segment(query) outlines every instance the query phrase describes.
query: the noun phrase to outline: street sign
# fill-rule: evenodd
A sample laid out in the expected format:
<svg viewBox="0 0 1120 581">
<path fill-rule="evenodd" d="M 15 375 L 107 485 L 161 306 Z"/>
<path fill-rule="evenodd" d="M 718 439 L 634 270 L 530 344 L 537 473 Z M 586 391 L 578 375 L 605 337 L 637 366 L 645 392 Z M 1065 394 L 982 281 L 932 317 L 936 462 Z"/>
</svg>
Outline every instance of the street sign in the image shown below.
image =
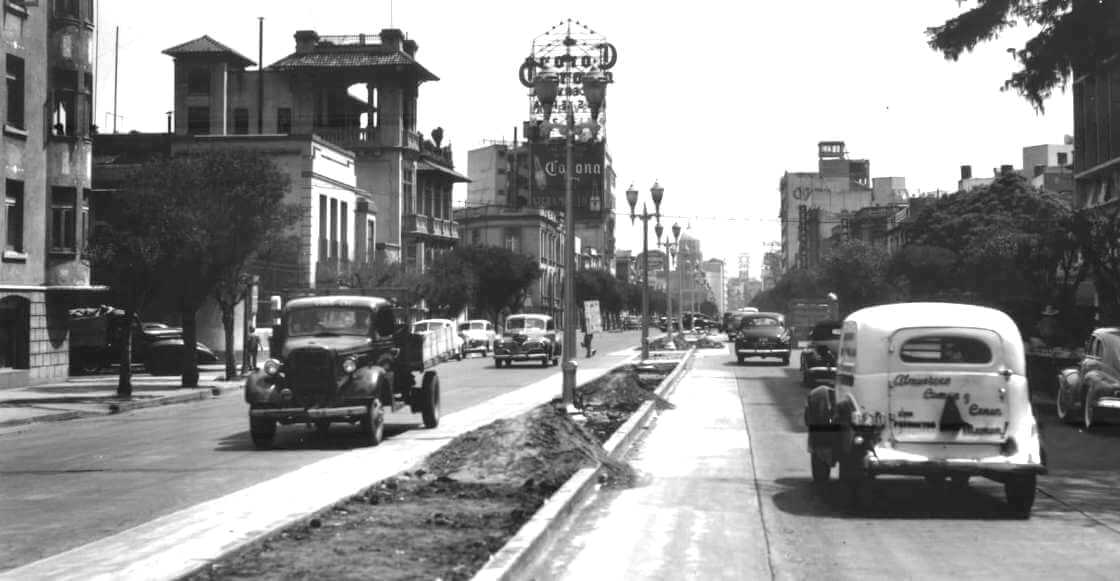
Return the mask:
<svg viewBox="0 0 1120 581">
<path fill-rule="evenodd" d="M 589 300 L 584 302 L 584 309 L 586 324 L 586 333 L 594 334 L 603 332 L 602 326 L 600 309 L 598 300 Z"/>
</svg>

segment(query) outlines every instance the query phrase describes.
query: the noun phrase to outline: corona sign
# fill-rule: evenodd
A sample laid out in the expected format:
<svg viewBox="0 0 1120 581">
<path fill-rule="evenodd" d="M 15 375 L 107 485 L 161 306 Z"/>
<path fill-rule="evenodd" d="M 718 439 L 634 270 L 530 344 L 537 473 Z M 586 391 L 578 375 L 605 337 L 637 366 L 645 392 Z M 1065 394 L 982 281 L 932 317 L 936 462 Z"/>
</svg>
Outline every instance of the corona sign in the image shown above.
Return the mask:
<svg viewBox="0 0 1120 581">
<path fill-rule="evenodd" d="M 520 82 L 526 87 L 532 87 L 537 74 L 544 70 L 554 72 L 559 80 L 558 98 L 551 119 L 545 120 L 543 109 L 537 100 L 530 97 L 530 118 L 539 121 L 547 121 L 555 125 L 562 125 L 569 107 L 573 108 L 577 124 L 592 121 L 589 107 L 583 94 L 582 84 L 584 74 L 594 69 L 601 71 L 607 83 L 613 82 L 612 67 L 617 63 L 617 51 L 604 37 L 580 23 L 569 19 L 554 26 L 546 32 L 533 40 L 531 55 L 522 63 L 519 73 Z"/>
</svg>

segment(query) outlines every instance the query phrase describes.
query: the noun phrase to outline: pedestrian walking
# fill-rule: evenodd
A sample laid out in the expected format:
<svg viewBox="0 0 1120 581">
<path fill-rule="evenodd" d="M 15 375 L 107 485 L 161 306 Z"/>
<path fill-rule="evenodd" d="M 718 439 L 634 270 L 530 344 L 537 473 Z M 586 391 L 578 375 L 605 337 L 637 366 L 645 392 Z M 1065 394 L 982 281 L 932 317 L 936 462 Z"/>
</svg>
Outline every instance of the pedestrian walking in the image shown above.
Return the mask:
<svg viewBox="0 0 1120 581">
<path fill-rule="evenodd" d="M 589 333 L 585 332 L 583 338 L 583 345 L 586 350 L 586 357 L 589 358 L 596 354 L 598 352 L 592 348 L 593 333 Z"/>
</svg>

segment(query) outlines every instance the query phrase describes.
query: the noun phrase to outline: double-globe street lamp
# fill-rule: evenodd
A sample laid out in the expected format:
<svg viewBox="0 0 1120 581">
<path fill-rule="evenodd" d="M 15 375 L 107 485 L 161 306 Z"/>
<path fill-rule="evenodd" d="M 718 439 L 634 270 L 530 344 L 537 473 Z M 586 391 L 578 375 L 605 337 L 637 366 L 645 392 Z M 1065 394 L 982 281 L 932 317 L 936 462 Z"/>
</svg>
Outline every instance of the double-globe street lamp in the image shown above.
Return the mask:
<svg viewBox="0 0 1120 581">
<path fill-rule="evenodd" d="M 673 334 L 673 323 L 674 321 L 672 307 L 671 278 L 671 263 L 676 257 L 679 244 L 679 238 L 681 230 L 679 223 L 674 223 L 671 229 L 673 235 L 674 241 L 670 243 L 667 235 L 663 244 L 661 241 L 663 230 L 659 222 L 655 229 L 658 246 L 664 248 L 666 253 L 665 268 L 666 300 L 667 322 L 667 332 L 671 341 Z M 682 316 L 682 327 L 680 330 L 683 334 L 683 305 L 678 301 L 678 309 Z"/>
<path fill-rule="evenodd" d="M 639 215 L 635 213 L 635 209 L 639 193 L 632 185 L 626 192 L 626 197 L 631 211 L 630 216 L 632 225 L 637 217 L 642 220 L 643 247 L 642 258 L 643 269 L 642 300 L 641 351 L 641 357 L 643 361 L 649 358 L 649 289 L 648 240 L 648 223 L 651 218 L 656 219 L 656 227 L 660 229 L 660 207 L 665 190 L 655 181 L 654 185 L 649 189 L 655 208 L 654 214 L 649 214 L 646 202 L 642 203 L 642 213 Z M 659 239 L 661 234 L 659 230 L 657 234 Z M 669 318 L 669 326 L 673 323 Z"/>
<path fill-rule="evenodd" d="M 562 130 L 565 136 L 565 169 L 564 178 L 565 188 L 564 221 L 565 228 L 564 301 L 562 350 L 562 401 L 566 408 L 571 408 L 575 394 L 577 364 L 575 360 L 576 346 L 575 329 L 577 325 L 577 309 L 574 285 L 574 273 L 577 262 L 575 250 L 575 223 L 573 193 L 574 168 L 575 110 L 576 95 L 571 91 L 564 91 L 564 108 L 566 112 L 566 123 Z M 532 89 L 543 110 L 543 121 L 538 135 L 547 139 L 553 128 L 550 119 L 560 91 L 560 76 L 550 69 L 542 67 L 533 77 Z M 597 118 L 605 100 L 607 78 L 597 68 L 582 73 L 582 92 L 591 114 L 591 139 L 596 138 L 598 131 Z M 573 60 L 570 49 L 576 42 L 569 36 L 564 40 L 566 48 L 565 73 L 568 79 L 573 78 L 571 68 Z"/>
</svg>

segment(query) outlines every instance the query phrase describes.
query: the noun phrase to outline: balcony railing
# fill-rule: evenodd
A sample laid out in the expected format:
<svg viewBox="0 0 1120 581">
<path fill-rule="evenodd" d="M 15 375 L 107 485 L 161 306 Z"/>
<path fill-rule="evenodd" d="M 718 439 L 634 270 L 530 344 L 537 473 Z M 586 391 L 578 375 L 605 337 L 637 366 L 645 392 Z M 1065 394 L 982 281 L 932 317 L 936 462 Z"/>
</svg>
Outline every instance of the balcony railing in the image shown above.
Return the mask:
<svg viewBox="0 0 1120 581">
<path fill-rule="evenodd" d="M 425 215 L 405 214 L 402 218 L 402 233 L 407 234 L 428 236 L 449 239 L 459 239 L 458 224 L 454 221 Z"/>
</svg>

